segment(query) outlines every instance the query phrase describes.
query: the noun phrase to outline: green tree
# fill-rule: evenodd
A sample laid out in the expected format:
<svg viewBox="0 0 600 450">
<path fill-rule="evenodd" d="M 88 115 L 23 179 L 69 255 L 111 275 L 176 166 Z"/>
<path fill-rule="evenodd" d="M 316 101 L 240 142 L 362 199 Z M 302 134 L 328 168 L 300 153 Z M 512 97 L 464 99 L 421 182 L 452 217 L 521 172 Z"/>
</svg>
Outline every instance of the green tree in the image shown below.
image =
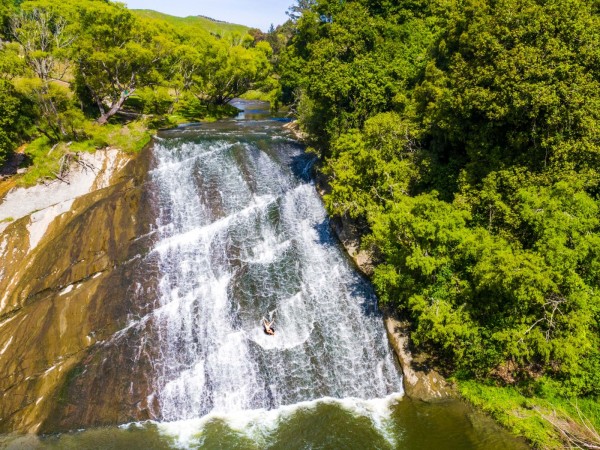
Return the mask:
<svg viewBox="0 0 600 450">
<path fill-rule="evenodd" d="M 583 169 L 598 166 L 600 129 L 599 66 L 600 57 L 596 49 L 600 44 L 600 37 L 596 31 L 600 25 L 600 16 L 594 12 L 592 2 L 554 0 L 550 2 L 504 0 L 498 3 L 473 1 L 461 3 L 451 13 L 446 27 L 436 46 L 434 56 L 416 93 L 423 120 L 431 129 L 435 158 L 452 158 L 464 164 L 471 183 L 478 183 L 488 172 L 516 163 L 534 171 L 541 171 L 554 166 L 556 170 Z"/>
<path fill-rule="evenodd" d="M 205 48 L 204 54 L 199 55 L 203 61 L 197 65 L 198 69 L 192 77 L 192 81 L 190 85 L 190 90 L 198 99 L 218 105 L 223 105 L 250 89 L 256 83 L 265 79 L 271 72 L 271 66 L 269 61 L 271 50 L 269 44 L 263 41 L 251 48 L 232 44 L 223 40 L 218 40 Z"/>
<path fill-rule="evenodd" d="M 11 42 L 6 42 L 1 44 L 0 49 L 0 78 L 7 80 L 12 80 L 16 77 L 25 75 L 27 70 L 27 66 L 20 54 L 20 47 L 17 43 Z"/>
<path fill-rule="evenodd" d="M 11 38 L 10 31 L 10 22 L 11 16 L 13 16 L 17 8 L 17 5 L 21 3 L 19 0 L 0 0 L 0 39 L 7 39 L 7 40 Z"/>
<path fill-rule="evenodd" d="M 25 140 L 30 124 L 31 111 L 28 102 L 15 89 L 9 81 L 0 79 L 0 165 L 4 163 L 8 155 L 20 144 Z"/>
<path fill-rule="evenodd" d="M 78 22 L 81 28 L 81 33 L 74 49 L 76 80 L 79 85 L 85 86 L 96 105 L 100 114 L 97 120 L 98 124 L 104 124 L 113 116 L 121 110 L 126 100 L 140 87 L 158 83 L 161 77 L 158 69 L 161 61 L 172 48 L 171 42 L 156 32 L 156 28 L 135 18 L 122 4 L 116 4 L 100 2 L 90 2 L 79 8 Z"/>
<path fill-rule="evenodd" d="M 562 383 L 565 394 L 598 393 L 591 371 L 598 370 L 600 335 L 599 223 L 600 87 L 599 19 L 594 1 L 562 0 L 540 1 L 394 2 L 375 0 L 316 0 L 294 20 L 295 32 L 279 60 L 284 99 L 295 107 L 299 121 L 321 158 L 321 169 L 329 176 L 330 192 L 324 199 L 330 213 L 355 219 L 363 227 L 363 245 L 371 251 L 376 264 L 373 280 L 381 300 L 409 317 L 414 325 L 413 340 L 444 360 L 445 366 L 462 376 L 495 377 L 507 383 L 547 376 Z"/>
<path fill-rule="evenodd" d="M 280 58 L 280 64 L 283 102 L 296 103 L 300 123 L 314 141 L 315 146 L 327 156 L 331 143 L 343 133 L 353 128 L 361 128 L 368 118 L 378 113 L 402 108 L 404 104 L 403 89 L 413 84 L 424 63 L 428 47 L 434 38 L 436 21 L 390 14 L 363 1 L 338 2 L 321 0 L 310 4 L 301 17 L 295 21 L 296 31 L 291 39 L 291 44 Z"/>
<path fill-rule="evenodd" d="M 53 141 L 73 136 L 75 123 L 72 119 L 77 115 L 70 101 L 69 89 L 64 86 L 65 76 L 71 67 L 68 52 L 76 38 L 77 30 L 70 17 L 72 10 L 56 3 L 43 0 L 27 2 L 10 17 L 10 36 L 18 45 L 24 61 L 34 79 L 26 79 L 20 83 L 19 89 L 35 106 L 38 115 L 37 128 Z M 9 46 L 3 51 L 4 61 L 11 63 L 15 58 Z M 16 64 L 11 70 L 5 69 L 5 73 L 27 75 L 19 69 L 20 64 Z"/>
<path fill-rule="evenodd" d="M 414 159 L 417 149 L 416 131 L 412 122 L 404 120 L 396 113 L 382 113 L 366 121 L 363 132 L 355 130 L 341 136 L 332 144 L 332 157 L 325 172 L 330 175 L 331 193 L 325 196 L 325 201 L 330 212 L 340 215 L 348 215 L 354 218 L 365 218 L 373 208 L 379 209 L 401 200 L 411 191 L 411 186 L 418 175 Z"/>
</svg>

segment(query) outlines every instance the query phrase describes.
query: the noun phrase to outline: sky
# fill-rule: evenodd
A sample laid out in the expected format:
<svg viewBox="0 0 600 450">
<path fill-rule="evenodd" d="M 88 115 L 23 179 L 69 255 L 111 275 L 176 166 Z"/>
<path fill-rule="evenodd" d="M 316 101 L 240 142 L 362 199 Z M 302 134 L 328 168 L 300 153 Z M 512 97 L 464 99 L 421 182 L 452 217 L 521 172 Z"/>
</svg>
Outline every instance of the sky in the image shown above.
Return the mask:
<svg viewBox="0 0 600 450">
<path fill-rule="evenodd" d="M 131 9 L 150 9 L 176 16 L 184 17 L 198 15 L 203 15 L 215 19 L 262 29 L 266 32 L 271 24 L 277 25 L 285 22 L 287 18 L 285 11 L 295 2 L 291 0 L 165 0 L 122 0 Z"/>
</svg>

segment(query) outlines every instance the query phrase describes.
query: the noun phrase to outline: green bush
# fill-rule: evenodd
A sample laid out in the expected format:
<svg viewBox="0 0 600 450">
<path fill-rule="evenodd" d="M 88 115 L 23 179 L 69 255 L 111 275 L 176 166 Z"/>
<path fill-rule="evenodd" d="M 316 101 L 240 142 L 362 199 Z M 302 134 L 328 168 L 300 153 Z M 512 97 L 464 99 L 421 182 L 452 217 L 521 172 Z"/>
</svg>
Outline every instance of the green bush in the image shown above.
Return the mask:
<svg viewBox="0 0 600 450">
<path fill-rule="evenodd" d="M 27 131 L 31 124 L 31 104 L 17 92 L 11 83 L 5 80 L 0 80 L 0 165 L 5 161 L 9 154 L 17 148 L 27 137 Z"/>
</svg>

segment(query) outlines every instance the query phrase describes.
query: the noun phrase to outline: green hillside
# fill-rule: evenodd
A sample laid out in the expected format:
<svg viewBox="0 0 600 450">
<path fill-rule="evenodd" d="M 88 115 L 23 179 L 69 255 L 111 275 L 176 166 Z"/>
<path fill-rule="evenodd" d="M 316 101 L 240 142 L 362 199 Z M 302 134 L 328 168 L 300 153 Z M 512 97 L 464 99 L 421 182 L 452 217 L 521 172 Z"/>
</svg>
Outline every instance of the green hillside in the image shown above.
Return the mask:
<svg viewBox="0 0 600 450">
<path fill-rule="evenodd" d="M 223 35 L 233 33 L 245 34 L 250 28 L 242 25 L 241 25 L 218 21 L 216 20 L 201 16 L 189 16 L 184 18 L 173 16 L 155 11 L 151 10 L 131 10 L 132 12 L 140 17 L 145 18 L 163 20 L 174 26 L 178 27 L 182 26 L 199 27 L 213 34 Z"/>
</svg>

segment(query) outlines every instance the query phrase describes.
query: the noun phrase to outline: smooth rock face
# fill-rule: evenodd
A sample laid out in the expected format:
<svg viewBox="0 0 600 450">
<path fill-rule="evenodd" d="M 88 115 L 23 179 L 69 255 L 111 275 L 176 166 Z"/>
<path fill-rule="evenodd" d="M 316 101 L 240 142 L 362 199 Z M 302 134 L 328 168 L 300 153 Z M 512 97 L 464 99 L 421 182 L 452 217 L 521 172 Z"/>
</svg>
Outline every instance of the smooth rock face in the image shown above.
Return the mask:
<svg viewBox="0 0 600 450">
<path fill-rule="evenodd" d="M 8 218 L 14 220 L 31 215 L 31 223 L 38 222 L 42 216 L 47 223 L 51 222 L 58 214 L 68 211 L 75 199 L 89 193 L 110 186 L 113 175 L 126 165 L 131 158 L 115 149 L 98 150 L 95 154 L 81 154 L 80 161 L 85 165 L 74 165 L 64 182 L 57 180 L 49 184 L 39 184 L 29 188 L 18 188 L 12 189 L 0 198 L 0 231 L 4 230 L 11 221 L 3 221 Z M 67 205 L 57 210 L 58 205 Z"/>
<path fill-rule="evenodd" d="M 38 432 L 114 422 L 116 414 L 121 419 L 147 418 L 144 409 L 144 362 L 138 365 L 141 381 L 134 391 L 122 381 L 131 377 L 131 366 L 118 363 L 135 357 L 130 348 L 115 338 L 115 333 L 126 327 L 128 315 L 141 313 L 140 303 L 145 291 L 153 289 L 153 277 L 149 273 L 145 282 L 138 277 L 139 259 L 151 245 L 150 220 L 142 220 L 151 214 L 145 182 L 148 160 L 144 157 L 127 162 L 115 152 L 93 158 L 102 164 L 94 175 L 86 174 L 82 195 L 72 187 L 68 198 L 42 189 L 32 198 L 49 203 L 39 211 L 24 215 L 8 225 L 0 235 L 0 399 L 0 432 Z M 105 376 L 107 372 L 114 372 L 102 386 L 102 392 L 95 391 L 93 379 Z M 130 297 L 117 296 L 116 291 L 132 290 Z M 126 165 L 114 175 L 112 169 Z M 10 198 L 6 198 L 2 206 L 6 209 Z M 105 404 L 111 404 L 111 408 L 101 408 Z M 13 192 L 12 196 L 26 194 Z"/>
</svg>

